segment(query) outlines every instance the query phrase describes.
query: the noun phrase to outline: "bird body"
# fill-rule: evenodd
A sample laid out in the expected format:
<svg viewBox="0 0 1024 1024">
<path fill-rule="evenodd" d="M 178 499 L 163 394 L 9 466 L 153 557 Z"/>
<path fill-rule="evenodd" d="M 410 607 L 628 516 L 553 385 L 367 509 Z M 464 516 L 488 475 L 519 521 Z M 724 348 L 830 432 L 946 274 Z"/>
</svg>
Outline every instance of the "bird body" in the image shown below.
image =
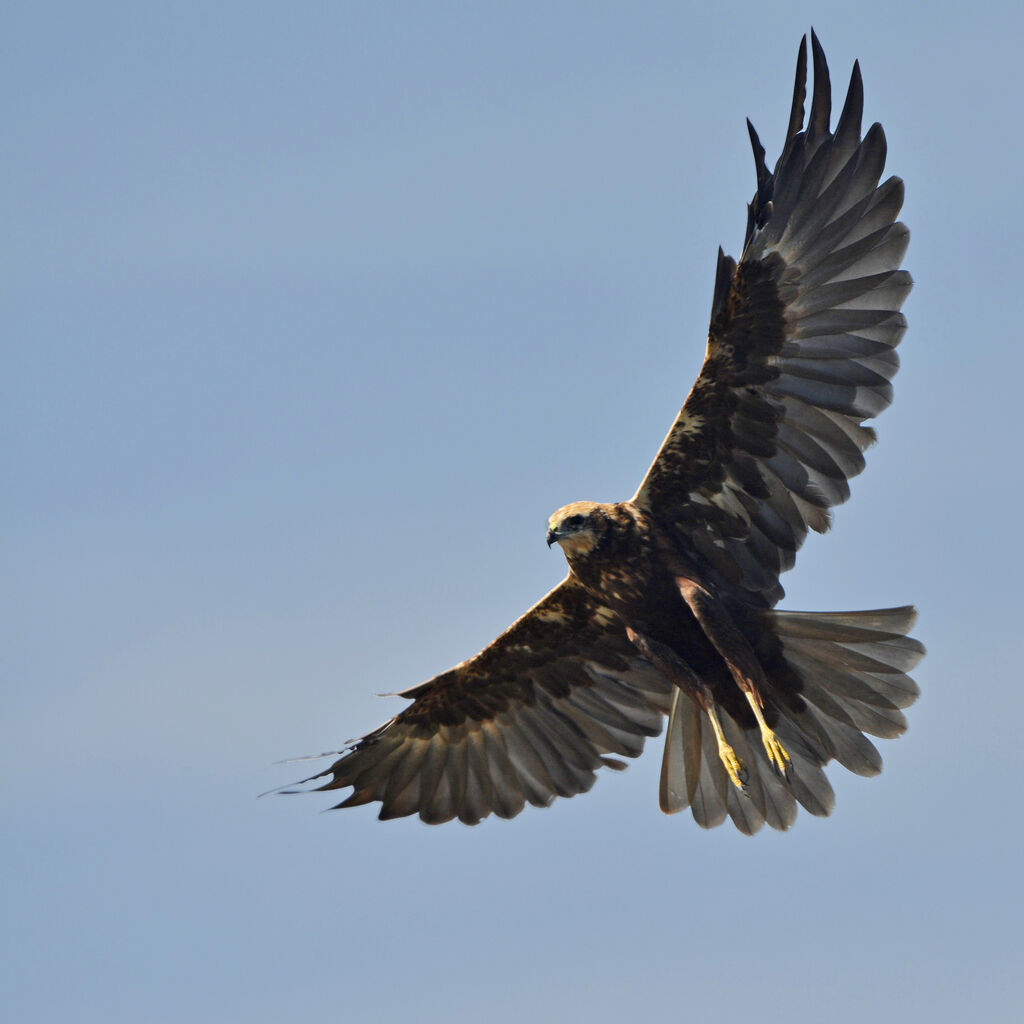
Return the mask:
<svg viewBox="0 0 1024 1024">
<path fill-rule="evenodd" d="M 881 179 L 887 147 L 879 124 L 862 133 L 863 86 L 855 63 L 845 103 L 833 132 L 829 72 L 821 46 L 812 32 L 814 87 L 805 129 L 807 46 L 802 40 L 785 145 L 773 171 L 767 169 L 764 149 L 748 121 L 757 179 L 739 262 L 719 251 L 706 355 L 700 374 L 634 497 L 620 503 L 573 502 L 549 518 L 547 540 L 560 545 L 570 567 L 567 578 L 476 656 L 402 694 L 412 704 L 342 753 L 316 780 L 320 790 L 353 789 L 339 808 L 378 801 L 382 819 L 417 814 L 427 823 L 515 816 L 529 803 L 540 806 L 590 789 L 601 767 L 622 768 L 620 757 L 635 757 L 668 717 L 660 789 L 660 807 L 670 814 L 689 806 L 697 823 L 708 828 L 730 818 L 743 833 L 792 825 L 798 804 L 817 816 L 830 813 L 835 797 L 822 768 L 833 759 L 859 775 L 877 775 L 882 761 L 866 734 L 892 738 L 907 728 L 903 712 L 919 692 L 907 674 L 924 652 L 908 634 L 916 615 L 911 607 L 855 612 L 795 612 L 776 609 L 784 592 L 778 577 L 791 567 L 808 530 L 827 531 L 832 507 L 845 501 L 875 433 L 864 423 L 889 405 L 905 321 L 899 310 L 913 282 L 901 265 L 910 234 L 897 219 L 904 192 L 900 178 Z"/>
<path fill-rule="evenodd" d="M 548 543 L 558 542 L 566 555 L 572 579 L 582 586 L 593 600 L 612 611 L 624 630 L 628 629 L 668 647 L 690 663 L 695 671 L 720 684 L 727 681 L 727 672 L 682 595 L 678 579 L 695 577 L 697 570 L 676 550 L 665 543 L 651 517 L 631 502 L 609 504 L 577 502 L 560 509 L 549 521 Z M 580 515 L 586 518 L 571 532 L 565 523 Z"/>
</svg>

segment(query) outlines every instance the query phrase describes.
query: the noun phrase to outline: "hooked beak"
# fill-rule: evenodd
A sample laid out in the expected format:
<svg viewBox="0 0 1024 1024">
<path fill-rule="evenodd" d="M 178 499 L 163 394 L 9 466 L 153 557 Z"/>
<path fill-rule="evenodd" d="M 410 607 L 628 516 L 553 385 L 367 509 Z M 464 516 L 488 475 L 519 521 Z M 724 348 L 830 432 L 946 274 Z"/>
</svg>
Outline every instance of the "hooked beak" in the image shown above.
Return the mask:
<svg viewBox="0 0 1024 1024">
<path fill-rule="evenodd" d="M 547 532 L 546 539 L 547 546 L 550 548 L 559 538 L 559 534 L 555 528 L 549 528 Z"/>
</svg>

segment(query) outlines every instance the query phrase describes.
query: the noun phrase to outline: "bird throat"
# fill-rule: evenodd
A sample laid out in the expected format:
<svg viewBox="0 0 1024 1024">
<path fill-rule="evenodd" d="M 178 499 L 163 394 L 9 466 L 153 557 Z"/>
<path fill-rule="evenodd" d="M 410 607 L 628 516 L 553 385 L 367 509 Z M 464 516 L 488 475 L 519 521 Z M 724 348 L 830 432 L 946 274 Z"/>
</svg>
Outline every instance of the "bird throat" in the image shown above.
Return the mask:
<svg viewBox="0 0 1024 1024">
<path fill-rule="evenodd" d="M 599 538 L 592 533 L 588 532 L 581 534 L 577 534 L 558 541 L 569 561 L 584 559 L 591 555 L 598 546 Z"/>
</svg>

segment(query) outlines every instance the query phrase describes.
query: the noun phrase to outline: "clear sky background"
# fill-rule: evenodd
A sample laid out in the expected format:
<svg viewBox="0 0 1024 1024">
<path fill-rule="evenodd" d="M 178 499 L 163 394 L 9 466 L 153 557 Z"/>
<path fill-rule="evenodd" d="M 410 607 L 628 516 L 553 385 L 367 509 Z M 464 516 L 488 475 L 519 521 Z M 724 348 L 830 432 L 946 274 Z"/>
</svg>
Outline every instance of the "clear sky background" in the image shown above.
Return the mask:
<svg viewBox="0 0 1024 1024">
<path fill-rule="evenodd" d="M 6 3 L 0 23 L 2 237 L 2 476 L 3 890 L 0 990 L 11 1021 L 143 1022 L 694 1020 L 1008 1021 L 1024 1001 L 1021 940 L 1022 506 L 1021 15 L 998 3 L 422 3 L 52 4 Z M 832 534 L 810 540 L 786 583 L 788 608 L 857 609 L 916 602 L 928 654 L 907 737 L 882 744 L 884 775 L 865 781 L 834 767 L 835 815 L 750 839 L 657 811 L 658 740 L 624 775 L 603 774 L 591 794 L 474 828 L 377 821 L 371 808 L 320 815 L 324 797 L 254 798 L 305 773 L 277 759 L 339 748 L 401 707 L 373 696 L 427 679 L 483 646 L 564 574 L 563 559 L 543 545 L 546 515 L 570 499 L 617 500 L 631 495 L 700 366 L 718 243 L 737 256 L 754 179 L 743 117 L 752 117 L 774 161 L 787 120 L 797 42 L 814 22 L 841 90 L 859 56 L 866 84 L 866 119 L 885 123 L 892 171 L 906 178 L 913 291 L 895 403 Z"/>
</svg>

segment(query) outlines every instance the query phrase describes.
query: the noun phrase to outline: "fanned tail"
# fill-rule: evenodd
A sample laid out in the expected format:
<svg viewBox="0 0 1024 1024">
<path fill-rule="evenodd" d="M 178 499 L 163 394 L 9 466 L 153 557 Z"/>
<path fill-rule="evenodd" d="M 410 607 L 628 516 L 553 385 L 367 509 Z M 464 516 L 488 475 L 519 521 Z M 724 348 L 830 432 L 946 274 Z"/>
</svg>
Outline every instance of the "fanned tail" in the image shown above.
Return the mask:
<svg viewBox="0 0 1024 1024">
<path fill-rule="evenodd" d="M 690 806 L 696 823 L 710 829 L 729 816 L 740 831 L 752 835 L 765 824 L 784 831 L 795 821 L 798 803 L 814 816 L 829 815 L 835 796 L 822 768 L 833 759 L 860 776 L 873 776 L 881 772 L 882 760 L 868 735 L 892 739 L 907 730 L 903 710 L 915 701 L 920 691 L 908 674 L 925 653 L 922 643 L 907 636 L 917 616 L 910 607 L 852 612 L 804 612 L 776 611 L 765 613 L 765 625 L 778 644 L 766 672 L 765 712 L 792 760 L 785 778 L 777 773 L 768 760 L 756 724 L 739 722 L 721 707 L 717 709 L 726 736 L 750 774 L 743 791 L 728 783 L 708 720 L 692 698 L 680 690 L 674 694 L 662 767 L 660 801 L 662 810 L 671 814 Z"/>
</svg>

